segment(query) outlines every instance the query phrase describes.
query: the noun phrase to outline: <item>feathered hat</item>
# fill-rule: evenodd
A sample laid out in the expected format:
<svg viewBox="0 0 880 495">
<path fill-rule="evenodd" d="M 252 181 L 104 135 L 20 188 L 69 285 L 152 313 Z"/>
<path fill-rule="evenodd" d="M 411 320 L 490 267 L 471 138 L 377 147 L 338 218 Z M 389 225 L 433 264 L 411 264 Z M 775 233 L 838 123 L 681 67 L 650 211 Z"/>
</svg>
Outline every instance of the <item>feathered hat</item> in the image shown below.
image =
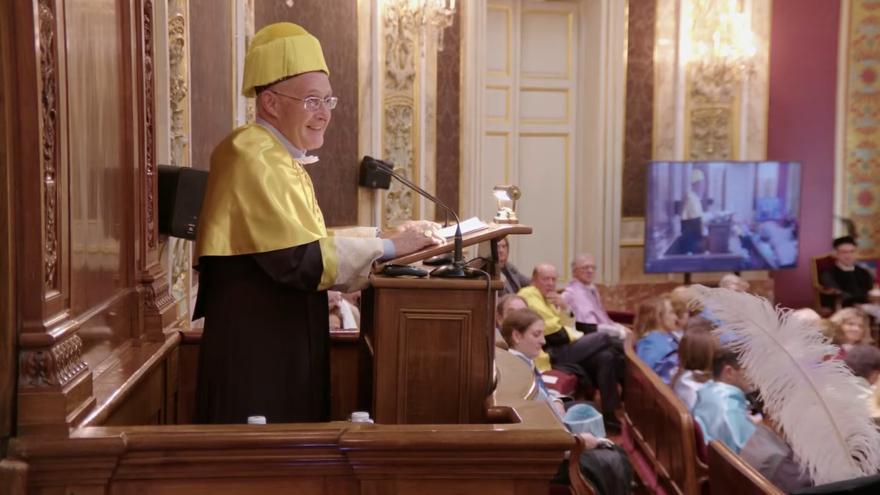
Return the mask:
<svg viewBox="0 0 880 495">
<path fill-rule="evenodd" d="M 838 350 L 822 335 L 818 322 L 792 316 L 792 311 L 785 308 L 774 308 L 766 299 L 749 294 L 721 288 L 713 289 L 696 284 L 690 288 L 706 308 L 721 323 L 716 331 L 725 334 L 729 347 L 738 354 L 747 376 L 759 389 L 767 412 L 782 428 L 782 432 L 798 459 L 817 485 L 876 474 L 880 468 L 880 432 L 873 422 L 864 395 L 866 391 L 842 360 L 825 358 L 838 354 Z"/>
<path fill-rule="evenodd" d="M 285 78 L 309 72 L 321 71 L 329 74 L 329 70 L 325 61 L 320 43 L 316 38 L 299 25 L 287 22 L 282 22 L 269 25 L 259 30 L 254 36 L 245 58 L 242 88 L 242 94 L 247 97 L 256 97 L 256 88 L 274 83 Z"/>
</svg>

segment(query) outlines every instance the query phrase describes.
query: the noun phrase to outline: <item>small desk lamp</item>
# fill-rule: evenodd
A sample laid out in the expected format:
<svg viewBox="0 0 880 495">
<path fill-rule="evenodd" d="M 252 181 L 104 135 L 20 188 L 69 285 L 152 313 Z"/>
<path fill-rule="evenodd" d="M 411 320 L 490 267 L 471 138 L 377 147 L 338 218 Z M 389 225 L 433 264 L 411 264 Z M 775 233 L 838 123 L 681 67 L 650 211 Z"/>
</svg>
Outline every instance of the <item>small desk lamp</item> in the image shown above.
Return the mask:
<svg viewBox="0 0 880 495">
<path fill-rule="evenodd" d="M 496 224 L 519 224 L 518 219 L 515 212 L 516 202 L 521 196 L 521 191 L 516 185 L 500 185 L 493 188 L 493 193 L 498 203 L 498 210 L 493 220 Z"/>
</svg>

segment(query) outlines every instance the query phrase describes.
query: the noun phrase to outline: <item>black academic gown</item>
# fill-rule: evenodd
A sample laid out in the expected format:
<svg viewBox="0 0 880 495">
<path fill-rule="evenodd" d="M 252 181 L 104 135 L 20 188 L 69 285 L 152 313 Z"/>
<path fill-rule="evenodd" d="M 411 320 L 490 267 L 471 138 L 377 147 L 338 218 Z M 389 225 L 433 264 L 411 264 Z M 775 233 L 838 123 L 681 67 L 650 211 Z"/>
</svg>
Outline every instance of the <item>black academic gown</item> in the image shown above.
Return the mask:
<svg viewBox="0 0 880 495">
<path fill-rule="evenodd" d="M 200 281 L 194 318 L 205 317 L 205 326 L 200 348 L 195 423 L 245 423 L 249 416 L 265 416 L 270 423 L 291 422 L 320 422 L 329 420 L 329 346 L 328 305 L 326 291 L 317 291 L 322 272 L 322 259 L 319 245 L 317 241 L 308 244 L 266 253 L 231 256 L 204 256 L 199 259 Z"/>
<path fill-rule="evenodd" d="M 823 286 L 840 290 L 841 306 L 846 307 L 868 302 L 868 293 L 872 288 L 874 282 L 870 272 L 856 265 L 852 271 L 845 271 L 835 265 L 821 273 L 820 278 L 820 282 Z M 823 305 L 829 306 L 833 305 L 827 302 L 823 301 Z"/>
</svg>

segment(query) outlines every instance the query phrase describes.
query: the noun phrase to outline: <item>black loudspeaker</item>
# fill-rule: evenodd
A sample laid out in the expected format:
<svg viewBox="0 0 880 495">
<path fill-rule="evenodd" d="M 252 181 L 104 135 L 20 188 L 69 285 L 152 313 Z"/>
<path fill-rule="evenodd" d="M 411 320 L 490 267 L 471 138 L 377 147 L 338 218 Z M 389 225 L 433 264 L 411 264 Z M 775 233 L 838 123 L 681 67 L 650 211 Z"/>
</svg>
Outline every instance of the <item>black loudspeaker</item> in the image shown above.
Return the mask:
<svg viewBox="0 0 880 495">
<path fill-rule="evenodd" d="M 195 240 L 199 216 L 207 182 L 208 172 L 187 167 L 180 167 L 164 165 L 158 165 L 159 174 L 158 181 L 159 190 L 158 199 L 158 211 L 159 233 L 167 235 L 191 240 Z"/>
<path fill-rule="evenodd" d="M 389 189 L 391 178 L 388 174 L 380 170 L 372 163 L 372 159 L 365 157 L 360 164 L 359 175 L 359 185 L 365 187 L 376 189 Z"/>
</svg>

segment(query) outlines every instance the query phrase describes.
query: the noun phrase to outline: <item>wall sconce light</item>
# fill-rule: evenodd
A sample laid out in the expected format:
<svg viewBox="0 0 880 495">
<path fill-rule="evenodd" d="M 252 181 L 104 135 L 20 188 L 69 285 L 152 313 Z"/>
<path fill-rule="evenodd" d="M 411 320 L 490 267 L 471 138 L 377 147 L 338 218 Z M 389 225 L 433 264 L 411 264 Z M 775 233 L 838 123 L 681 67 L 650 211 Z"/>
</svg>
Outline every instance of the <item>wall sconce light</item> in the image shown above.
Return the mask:
<svg viewBox="0 0 880 495">
<path fill-rule="evenodd" d="M 520 199 L 521 195 L 521 191 L 516 185 L 501 185 L 493 187 L 493 193 L 498 203 L 498 210 L 493 220 L 497 224 L 519 224 L 515 211 L 516 205 L 516 201 Z"/>
<path fill-rule="evenodd" d="M 452 25 L 456 7 L 456 0 L 385 0 L 385 15 L 396 20 L 401 24 L 424 29 L 430 25 L 437 29 L 438 43 L 438 50 L 443 51 L 443 34 L 446 28 Z"/>
</svg>

